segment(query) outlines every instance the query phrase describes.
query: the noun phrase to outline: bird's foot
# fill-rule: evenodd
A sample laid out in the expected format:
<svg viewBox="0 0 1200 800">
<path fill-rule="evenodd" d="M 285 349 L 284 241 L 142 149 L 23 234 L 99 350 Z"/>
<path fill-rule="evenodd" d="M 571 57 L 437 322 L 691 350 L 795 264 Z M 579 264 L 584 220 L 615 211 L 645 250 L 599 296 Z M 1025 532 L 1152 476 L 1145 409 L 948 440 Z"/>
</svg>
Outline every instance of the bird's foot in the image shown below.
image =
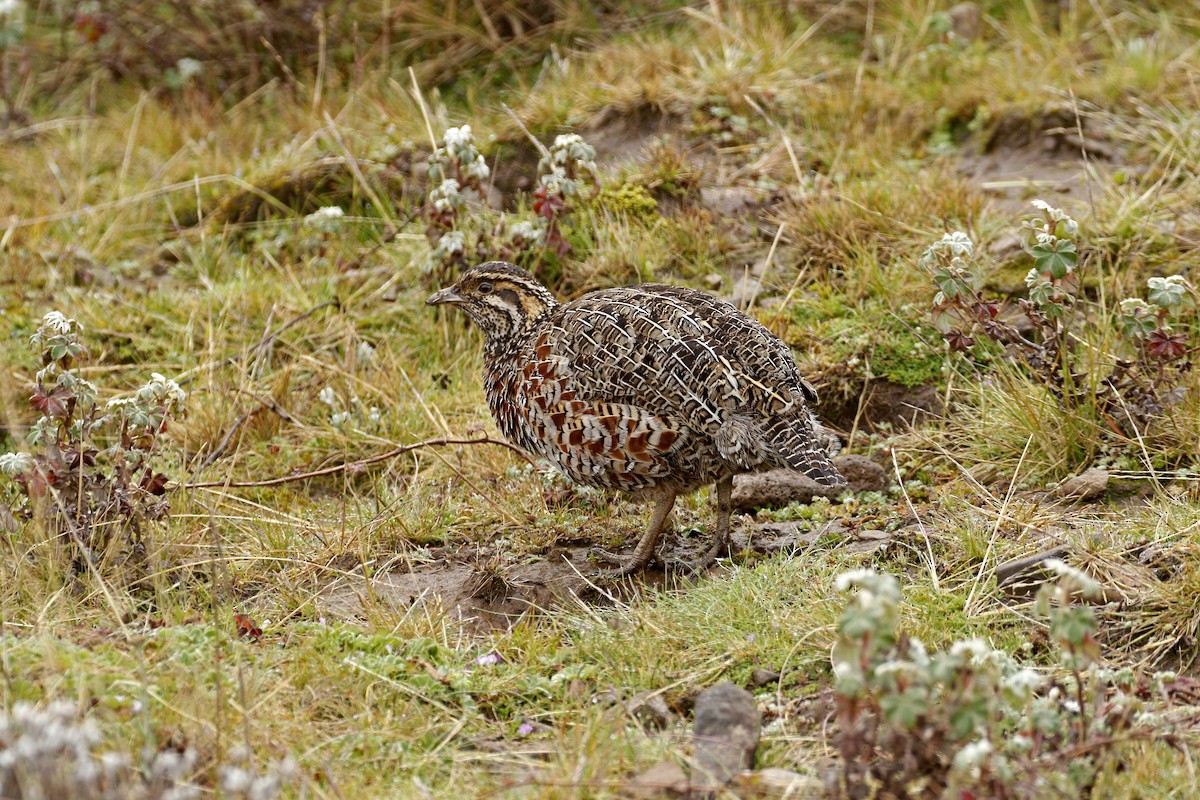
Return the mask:
<svg viewBox="0 0 1200 800">
<path fill-rule="evenodd" d="M 610 551 L 594 547 L 589 550 L 589 556 L 597 560 L 616 565 L 614 569 L 599 570 L 594 573 L 595 577 L 604 580 L 609 580 L 621 578 L 640 572 L 644 569 L 649 559 L 639 561 L 635 556 L 625 557 Z"/>
</svg>

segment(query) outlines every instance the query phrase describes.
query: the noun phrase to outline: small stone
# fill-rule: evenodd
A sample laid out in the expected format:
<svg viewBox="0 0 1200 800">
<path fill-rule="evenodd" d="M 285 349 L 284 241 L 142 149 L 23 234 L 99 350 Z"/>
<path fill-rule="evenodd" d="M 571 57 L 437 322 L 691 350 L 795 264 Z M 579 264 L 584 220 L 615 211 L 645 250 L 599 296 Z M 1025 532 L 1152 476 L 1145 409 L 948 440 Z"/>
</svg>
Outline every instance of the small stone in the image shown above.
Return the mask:
<svg viewBox="0 0 1200 800">
<path fill-rule="evenodd" d="M 880 530 L 868 529 L 857 531 L 857 535 L 859 539 L 873 541 L 880 541 L 892 538 L 892 534 Z"/>
<path fill-rule="evenodd" d="M 638 693 L 624 703 L 626 711 L 637 719 L 645 726 L 659 730 L 669 727 L 676 719 L 676 715 L 671 711 L 660 693 L 648 691 Z"/>
<path fill-rule="evenodd" d="M 749 212 L 759 204 L 762 193 L 755 190 L 743 187 L 702 187 L 700 191 L 700 201 L 703 206 L 713 212 L 723 215 L 730 215 Z"/>
<path fill-rule="evenodd" d="M 751 673 L 749 683 L 751 688 L 760 688 L 772 684 L 777 684 L 782 677 L 780 672 L 773 670 L 758 668 Z"/>
<path fill-rule="evenodd" d="M 704 281 L 705 285 L 710 289 L 715 291 L 720 289 L 723 284 L 724 280 L 723 276 L 718 273 L 711 273 L 705 276 Z"/>
<path fill-rule="evenodd" d="M 735 476 L 732 497 L 732 504 L 735 510 L 743 512 L 765 507 L 781 507 L 793 502 L 810 503 L 817 497 L 835 498 L 843 489 L 821 486 L 802 473 L 792 470 L 777 469 L 765 472 Z"/>
<path fill-rule="evenodd" d="M 976 2 L 962 2 L 952 7 L 948 13 L 951 23 L 951 30 L 956 39 L 968 42 L 973 41 L 979 37 L 981 31 L 982 15 L 980 7 Z"/>
<path fill-rule="evenodd" d="M 726 785 L 738 773 L 752 768 L 760 736 L 761 718 L 753 697 L 747 690 L 727 682 L 707 689 L 696 698 L 693 737 L 695 745 L 691 786 L 701 791 L 715 791 Z"/>
<path fill-rule="evenodd" d="M 1103 495 L 1107 490 L 1109 479 L 1109 471 L 1098 468 L 1092 468 L 1079 475 L 1065 480 L 1052 491 L 1053 495 L 1059 498 L 1079 500 L 1089 500 Z"/>
<path fill-rule="evenodd" d="M 1002 234 L 990 243 L 987 247 L 988 253 L 1000 261 L 1006 261 L 1016 257 L 1024 253 L 1023 245 L 1019 237 L 1013 234 Z"/>
<path fill-rule="evenodd" d="M 673 762 L 663 762 L 655 766 L 628 782 L 623 789 L 622 795 L 637 800 L 659 800 L 663 798 L 672 798 L 681 797 L 687 794 L 689 786 L 687 777 L 682 768 Z"/>
<path fill-rule="evenodd" d="M 848 481 L 848 490 L 856 493 L 860 492 L 881 491 L 887 487 L 890 481 L 888 474 L 885 468 L 869 458 L 855 454 L 847 454 L 833 458 L 833 464 Z"/>
</svg>

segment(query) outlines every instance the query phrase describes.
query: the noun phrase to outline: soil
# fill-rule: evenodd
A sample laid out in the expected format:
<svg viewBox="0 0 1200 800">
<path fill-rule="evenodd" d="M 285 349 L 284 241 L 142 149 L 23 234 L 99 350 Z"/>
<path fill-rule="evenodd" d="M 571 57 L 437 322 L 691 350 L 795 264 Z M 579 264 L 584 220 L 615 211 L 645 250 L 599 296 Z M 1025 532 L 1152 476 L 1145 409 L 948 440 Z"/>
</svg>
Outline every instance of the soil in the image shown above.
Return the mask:
<svg viewBox="0 0 1200 800">
<path fill-rule="evenodd" d="M 379 573 L 366 580 L 359 578 L 340 581 L 326 589 L 317 602 L 323 616 L 349 621 L 365 619 L 367 607 L 380 606 L 400 611 L 422 604 L 445 612 L 479 634 L 509 628 L 525 615 L 582 602 L 593 606 L 626 599 L 646 589 L 676 586 L 691 580 L 686 572 L 665 569 L 657 558 L 637 577 L 620 581 L 605 580 L 596 574 L 604 566 L 590 557 L 591 545 L 573 544 L 549 549 L 540 559 L 498 567 L 482 567 L 483 554 L 450 547 L 433 550 L 434 560 L 409 571 L 401 569 Z M 868 554 L 907 534 L 905 529 L 892 534 L 873 530 L 853 530 L 840 520 L 815 526 L 798 522 L 760 523 L 735 518 L 732 550 L 743 557 L 793 555 L 815 546 L 844 548 L 849 553 Z M 683 537 L 669 532 L 659 553 L 672 561 L 688 562 L 699 557 L 709 545 L 708 535 Z M 629 532 L 621 555 L 631 554 L 639 532 Z"/>
<path fill-rule="evenodd" d="M 1060 206 L 1078 216 L 1084 216 L 1090 209 L 1090 181 L 1107 182 L 1107 174 L 1124 165 L 1124 152 L 1106 138 L 1106 134 L 1086 117 L 1077 118 L 1071 109 L 1059 109 L 1031 117 L 1014 115 L 1001 119 L 985 138 L 979 151 L 963 154 L 959 159 L 959 170 L 992 199 L 996 206 L 1016 218 L 1029 213 L 1031 199 L 1042 199 L 1055 206 Z"/>
</svg>

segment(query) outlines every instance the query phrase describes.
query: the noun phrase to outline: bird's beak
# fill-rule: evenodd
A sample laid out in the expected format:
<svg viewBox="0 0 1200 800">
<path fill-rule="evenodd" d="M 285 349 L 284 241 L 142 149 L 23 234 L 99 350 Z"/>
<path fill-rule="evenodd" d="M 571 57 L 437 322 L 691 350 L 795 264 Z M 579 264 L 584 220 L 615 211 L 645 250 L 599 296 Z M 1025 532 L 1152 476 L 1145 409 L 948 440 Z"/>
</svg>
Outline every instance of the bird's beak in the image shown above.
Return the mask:
<svg viewBox="0 0 1200 800">
<path fill-rule="evenodd" d="M 452 286 L 440 290 L 431 296 L 426 301 L 426 305 L 435 305 L 449 303 L 459 303 L 464 302 L 465 298 L 455 292 Z"/>
</svg>

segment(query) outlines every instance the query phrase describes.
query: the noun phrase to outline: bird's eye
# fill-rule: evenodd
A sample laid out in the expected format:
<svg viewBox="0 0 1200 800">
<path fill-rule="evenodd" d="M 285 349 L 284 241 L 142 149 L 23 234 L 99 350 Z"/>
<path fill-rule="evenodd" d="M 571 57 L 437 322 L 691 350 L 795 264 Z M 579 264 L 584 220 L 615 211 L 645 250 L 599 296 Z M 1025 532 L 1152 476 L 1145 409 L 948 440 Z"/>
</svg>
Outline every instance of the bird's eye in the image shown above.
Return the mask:
<svg viewBox="0 0 1200 800">
<path fill-rule="evenodd" d="M 492 291 L 493 287 L 490 283 L 481 283 L 477 288 L 479 293 L 483 294 L 487 294 Z"/>
</svg>

